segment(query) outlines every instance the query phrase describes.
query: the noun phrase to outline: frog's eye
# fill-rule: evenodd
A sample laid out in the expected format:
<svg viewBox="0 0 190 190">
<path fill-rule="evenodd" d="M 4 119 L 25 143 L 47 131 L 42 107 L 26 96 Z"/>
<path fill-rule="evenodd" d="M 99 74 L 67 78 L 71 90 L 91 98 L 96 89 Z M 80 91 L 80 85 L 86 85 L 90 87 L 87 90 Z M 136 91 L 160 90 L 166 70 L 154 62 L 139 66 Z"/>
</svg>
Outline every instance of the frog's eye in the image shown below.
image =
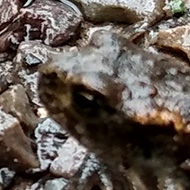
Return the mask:
<svg viewBox="0 0 190 190">
<path fill-rule="evenodd" d="M 91 115 L 97 114 L 100 108 L 101 108 L 102 102 L 101 98 L 96 95 L 98 94 L 93 94 L 93 92 L 83 89 L 78 88 L 80 89 L 75 88 L 73 91 L 72 95 L 73 101 L 74 106 L 78 109 L 79 109 L 84 112 Z"/>
<path fill-rule="evenodd" d="M 95 97 L 91 94 L 90 94 L 87 92 L 81 92 L 83 91 L 75 93 L 74 93 L 73 97 L 74 101 L 74 103 L 78 106 L 83 109 L 87 109 L 91 107 L 94 107 L 95 105 Z"/>
</svg>

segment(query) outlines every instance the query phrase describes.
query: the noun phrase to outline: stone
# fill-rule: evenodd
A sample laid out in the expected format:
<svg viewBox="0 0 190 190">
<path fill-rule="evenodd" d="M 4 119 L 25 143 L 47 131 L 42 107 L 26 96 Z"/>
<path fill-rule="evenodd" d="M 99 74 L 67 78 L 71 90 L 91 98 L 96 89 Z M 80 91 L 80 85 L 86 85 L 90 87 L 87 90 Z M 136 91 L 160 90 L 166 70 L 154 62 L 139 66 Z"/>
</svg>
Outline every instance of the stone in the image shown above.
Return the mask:
<svg viewBox="0 0 190 190">
<path fill-rule="evenodd" d="M 18 180 L 17 178 L 13 186 L 10 186 L 12 187 L 8 189 L 12 190 L 36 190 L 31 188 L 34 182 L 30 179 L 25 179 L 19 178 Z M 39 188 L 38 190 L 40 190 Z"/>
<path fill-rule="evenodd" d="M 19 77 L 21 81 L 21 83 L 25 89 L 26 92 L 30 100 L 33 104 L 33 105 L 38 106 L 42 106 L 42 105 L 39 99 L 38 94 L 37 88 L 38 78 L 38 72 L 36 71 L 30 72 L 30 70 L 27 70 L 22 67 L 20 67 L 20 71 L 18 73 Z"/>
<path fill-rule="evenodd" d="M 0 171 L 0 183 L 4 188 L 9 186 L 13 179 L 15 175 L 15 172 L 7 168 L 1 168 Z"/>
<path fill-rule="evenodd" d="M 165 15 L 162 9 L 164 5 L 164 1 L 160 0 L 143 0 L 145 1 L 139 0 L 134 1 L 128 0 L 73 0 L 74 3 L 80 7 L 82 12 L 84 15 L 85 19 L 94 22 L 107 22 L 105 21 L 114 22 L 124 22 L 130 24 L 135 23 L 142 20 L 149 20 L 149 21 L 154 23 Z"/>
<path fill-rule="evenodd" d="M 58 156 L 58 152 L 59 148 L 63 145 L 67 138 L 67 134 L 66 131 L 61 128 L 56 122 L 49 118 L 47 118 L 40 122 L 34 132 L 36 140 L 37 148 L 37 152 L 38 158 L 40 162 L 40 170 L 47 170 L 53 160 Z"/>
<path fill-rule="evenodd" d="M 47 180 L 47 181 L 44 186 L 44 190 L 63 190 L 66 185 L 67 185 L 67 181 L 63 178 L 55 178 L 57 179 Z"/>
<path fill-rule="evenodd" d="M 0 3 L 0 30 L 5 29 L 7 25 L 11 23 L 12 20 L 16 18 L 16 15 L 17 17 L 19 13 L 19 9 L 22 7 L 23 1 L 21 0 L 1 0 Z"/>
<path fill-rule="evenodd" d="M 0 93 L 1 93 L 6 90 L 11 83 L 18 81 L 17 79 L 18 79 L 16 72 L 16 68 L 13 62 L 11 61 L 2 61 L 4 62 L 0 63 Z"/>
<path fill-rule="evenodd" d="M 14 59 L 14 63 L 22 64 L 23 63 L 27 66 L 32 66 L 46 63 L 52 56 L 57 54 L 60 53 L 61 50 L 58 48 L 53 48 L 49 46 L 43 44 L 39 41 L 29 41 L 27 42 L 21 42 L 17 50 L 17 54 L 15 58 Z"/>
<path fill-rule="evenodd" d="M 38 164 L 37 158 L 32 149 L 31 145 L 31 141 L 24 133 L 19 123 L 18 119 L 15 118 L 11 115 L 1 110 L 0 111 L 0 150 L 1 148 L 0 155 L 0 165 L 4 167 L 8 167 L 16 171 L 24 171 L 28 169 L 38 167 L 39 163 Z"/>
<path fill-rule="evenodd" d="M 51 165 L 50 170 L 53 174 L 57 176 L 61 176 L 68 179 L 74 176 L 79 170 L 83 163 L 87 155 L 87 150 L 74 139 L 71 136 L 63 145 L 59 151 L 58 152 L 58 156 L 53 162 Z"/>
<path fill-rule="evenodd" d="M 8 50 L 12 50 L 16 51 L 17 48 L 22 41 L 36 40 L 40 40 L 42 42 L 47 45 L 53 46 L 57 46 L 61 45 L 74 35 L 76 30 L 79 26 L 82 20 L 83 20 L 82 15 L 78 9 L 72 9 L 72 3 L 63 3 L 58 1 L 46 0 L 43 1 L 37 0 L 30 3 L 25 3 L 29 5 L 25 6 L 19 10 L 18 16 L 11 22 L 4 31 L 0 32 L 0 42 L 1 40 L 0 52 L 4 52 Z M 16 11 L 13 1 L 9 6 Z M 5 9 L 4 5 L 2 3 L 2 8 Z"/>
<path fill-rule="evenodd" d="M 163 48 L 184 53 L 184 56 L 185 54 L 190 61 L 190 26 L 188 25 L 183 25 L 185 26 L 180 26 L 173 28 L 164 30 L 160 30 L 157 37 L 157 42 L 156 42 L 158 46 Z"/>
<path fill-rule="evenodd" d="M 77 12 L 77 13 L 69 6 L 57 1 L 46 0 L 42 1 L 40 0 L 36 0 L 32 5 L 28 7 L 21 10 L 21 22 L 24 24 L 22 25 L 25 29 L 26 33 L 25 37 L 25 41 L 37 39 L 42 40 L 42 42 L 46 44 L 47 45 L 56 46 L 60 45 L 66 41 L 72 36 L 82 20 L 82 15 Z"/>
<path fill-rule="evenodd" d="M 31 109 L 28 98 L 22 85 L 18 84 L 19 85 L 14 85 L 9 87 L 9 89 L 4 92 L 0 95 L 0 105 L 2 109 L 3 110 L 7 113 L 8 113 L 16 117 L 22 124 L 22 126 L 25 132 L 27 132 L 31 133 L 36 126 L 38 122 L 38 119 Z"/>
</svg>

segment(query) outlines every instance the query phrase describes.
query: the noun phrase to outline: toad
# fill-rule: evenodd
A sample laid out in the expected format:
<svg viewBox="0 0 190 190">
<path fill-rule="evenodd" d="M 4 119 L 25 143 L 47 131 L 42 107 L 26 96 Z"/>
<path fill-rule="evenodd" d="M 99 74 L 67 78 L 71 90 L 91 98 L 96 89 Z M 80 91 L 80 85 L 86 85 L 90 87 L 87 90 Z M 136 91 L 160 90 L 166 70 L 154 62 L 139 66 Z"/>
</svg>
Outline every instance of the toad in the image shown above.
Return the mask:
<svg viewBox="0 0 190 190">
<path fill-rule="evenodd" d="M 50 115 L 59 123 L 65 126 L 70 133 L 91 151 L 109 165 L 114 172 L 117 179 L 114 188 L 116 190 L 129 190 L 136 189 L 141 190 L 145 189 L 150 190 L 186 190 L 190 188 L 189 162 L 190 152 L 190 68 L 186 66 L 182 66 L 178 61 L 166 58 L 162 55 L 154 55 L 139 48 L 122 37 L 117 34 L 111 33 L 107 31 L 98 31 L 93 34 L 90 42 L 86 47 L 82 47 L 78 50 L 69 51 L 55 57 L 40 69 L 39 88 L 39 96 L 49 111 Z M 130 181 L 130 174 L 131 168 L 135 173 L 139 180 Z"/>
</svg>

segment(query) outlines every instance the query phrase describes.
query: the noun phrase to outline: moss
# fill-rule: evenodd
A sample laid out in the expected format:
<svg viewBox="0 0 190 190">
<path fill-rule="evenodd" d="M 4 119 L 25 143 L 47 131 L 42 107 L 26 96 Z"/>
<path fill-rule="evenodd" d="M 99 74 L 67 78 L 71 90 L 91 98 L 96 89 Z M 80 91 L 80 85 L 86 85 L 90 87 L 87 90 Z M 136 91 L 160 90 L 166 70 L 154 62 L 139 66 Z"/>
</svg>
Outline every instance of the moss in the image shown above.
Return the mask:
<svg viewBox="0 0 190 190">
<path fill-rule="evenodd" d="M 181 0 L 172 0 L 170 3 L 171 9 L 174 15 L 175 14 L 180 14 L 178 13 L 183 14 L 187 11 L 186 10 L 185 3 Z"/>
</svg>

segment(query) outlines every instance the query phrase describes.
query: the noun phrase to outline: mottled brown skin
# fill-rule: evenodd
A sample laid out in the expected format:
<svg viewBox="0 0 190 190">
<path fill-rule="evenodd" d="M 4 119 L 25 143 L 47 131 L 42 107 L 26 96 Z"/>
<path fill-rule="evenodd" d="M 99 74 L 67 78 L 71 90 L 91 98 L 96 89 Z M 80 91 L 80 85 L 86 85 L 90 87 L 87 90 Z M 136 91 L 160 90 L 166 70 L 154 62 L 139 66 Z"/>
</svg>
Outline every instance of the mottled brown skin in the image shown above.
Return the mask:
<svg viewBox="0 0 190 190">
<path fill-rule="evenodd" d="M 67 130 L 83 144 L 98 155 L 104 162 L 108 163 L 117 174 L 121 172 L 130 177 L 131 167 L 140 180 L 140 184 L 135 181 L 131 181 L 126 185 L 119 187 L 119 183 L 115 187 L 116 190 L 121 190 L 135 189 L 142 190 L 146 189 L 151 190 L 167 190 L 172 187 L 176 190 L 185 190 L 190 188 L 190 182 L 188 168 L 184 163 L 190 156 L 190 140 L 189 135 L 190 109 L 190 68 L 180 65 L 180 63 L 174 60 L 169 60 L 160 55 L 153 55 L 138 48 L 118 35 L 103 31 L 99 31 L 93 35 L 90 44 L 76 51 L 67 52 L 55 58 L 49 63 L 43 66 L 40 71 L 39 88 L 39 94 L 42 101 L 46 106 L 53 118 L 61 124 L 66 126 Z"/>
</svg>

